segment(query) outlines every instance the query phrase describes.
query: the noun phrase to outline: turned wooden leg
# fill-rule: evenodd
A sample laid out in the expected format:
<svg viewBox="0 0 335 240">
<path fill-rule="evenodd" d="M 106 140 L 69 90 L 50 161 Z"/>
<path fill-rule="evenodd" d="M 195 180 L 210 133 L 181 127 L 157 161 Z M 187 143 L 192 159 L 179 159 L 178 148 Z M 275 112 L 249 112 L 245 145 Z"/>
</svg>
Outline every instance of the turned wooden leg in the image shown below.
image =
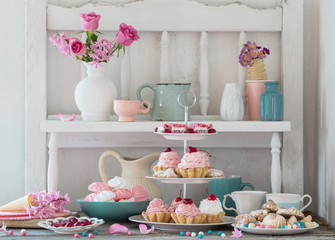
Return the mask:
<svg viewBox="0 0 335 240">
<path fill-rule="evenodd" d="M 281 191 L 281 167 L 280 162 L 281 142 L 281 137 L 280 133 L 276 132 L 272 133 L 271 146 L 272 161 L 271 168 L 271 182 L 272 192 L 275 193 L 280 193 Z"/>
<path fill-rule="evenodd" d="M 48 174 L 48 191 L 52 190 L 57 191 L 58 189 L 58 149 L 57 134 L 52 132 L 51 135 L 49 143 L 49 155 Z"/>
</svg>

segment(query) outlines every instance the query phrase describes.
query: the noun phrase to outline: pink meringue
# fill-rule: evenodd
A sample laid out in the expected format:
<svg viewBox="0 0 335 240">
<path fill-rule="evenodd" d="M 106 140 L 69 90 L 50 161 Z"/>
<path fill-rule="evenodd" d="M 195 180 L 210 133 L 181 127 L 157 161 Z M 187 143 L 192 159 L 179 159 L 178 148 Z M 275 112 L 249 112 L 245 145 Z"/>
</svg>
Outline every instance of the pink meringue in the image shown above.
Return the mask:
<svg viewBox="0 0 335 240">
<path fill-rule="evenodd" d="M 88 190 L 94 192 L 99 192 L 97 193 L 104 191 L 110 191 L 112 190 L 110 186 L 108 184 L 101 182 L 95 182 L 93 183 L 88 186 Z"/>
<path fill-rule="evenodd" d="M 92 193 L 86 196 L 83 200 L 84 201 L 93 201 L 95 196 L 99 193 L 97 192 L 93 193 Z"/>
<path fill-rule="evenodd" d="M 116 194 L 115 195 L 114 199 L 116 202 L 122 199 L 130 199 L 132 196 L 132 192 L 130 190 L 126 189 L 119 189 L 112 191 Z"/>
<path fill-rule="evenodd" d="M 147 201 L 149 199 L 149 195 L 147 191 L 141 186 L 139 185 L 137 185 L 132 188 L 132 194 L 136 202 L 137 201 Z"/>
</svg>

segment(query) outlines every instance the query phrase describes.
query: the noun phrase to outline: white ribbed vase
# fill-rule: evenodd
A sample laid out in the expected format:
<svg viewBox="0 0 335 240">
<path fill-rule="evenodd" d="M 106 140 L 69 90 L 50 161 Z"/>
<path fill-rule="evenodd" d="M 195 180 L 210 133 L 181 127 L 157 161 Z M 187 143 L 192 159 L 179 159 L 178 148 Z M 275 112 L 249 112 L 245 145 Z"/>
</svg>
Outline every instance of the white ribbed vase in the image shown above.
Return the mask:
<svg viewBox="0 0 335 240">
<path fill-rule="evenodd" d="M 85 63 L 87 70 L 87 77 L 81 80 L 76 87 L 75 92 L 75 102 L 81 113 L 83 120 L 88 121 L 108 121 L 112 112 L 113 108 L 113 102 L 117 97 L 117 91 L 115 86 L 113 82 L 104 75 L 104 67 L 100 66 L 96 67 L 91 65 L 91 63 Z"/>
<path fill-rule="evenodd" d="M 222 119 L 228 121 L 235 121 L 242 120 L 244 116 L 244 107 L 243 100 L 238 84 L 234 82 L 235 83 L 227 83 L 224 89 L 222 96 L 220 108 L 220 114 Z"/>
</svg>

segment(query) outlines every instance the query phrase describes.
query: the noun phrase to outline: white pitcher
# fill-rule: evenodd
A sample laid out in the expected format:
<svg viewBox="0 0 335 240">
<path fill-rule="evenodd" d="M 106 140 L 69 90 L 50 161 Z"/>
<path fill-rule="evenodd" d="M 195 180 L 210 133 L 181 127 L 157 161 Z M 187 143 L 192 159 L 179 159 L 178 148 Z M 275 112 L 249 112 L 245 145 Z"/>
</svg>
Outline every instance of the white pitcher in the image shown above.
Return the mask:
<svg viewBox="0 0 335 240">
<path fill-rule="evenodd" d="M 151 200 L 154 198 L 162 198 L 162 193 L 160 189 L 156 183 L 152 179 L 144 178 L 151 175 L 151 166 L 154 161 L 158 160 L 160 153 L 158 152 L 139 158 L 129 158 L 122 155 L 116 151 L 110 150 L 104 152 L 101 156 L 99 160 L 99 169 L 100 175 L 104 183 L 107 183 L 110 178 L 108 177 L 106 169 L 106 162 L 107 158 L 111 157 L 115 157 L 121 164 L 122 168 L 122 172 L 121 177 L 127 180 L 132 187 L 136 185 L 140 185 L 145 188 L 145 189 L 149 194 L 149 199 Z"/>
</svg>

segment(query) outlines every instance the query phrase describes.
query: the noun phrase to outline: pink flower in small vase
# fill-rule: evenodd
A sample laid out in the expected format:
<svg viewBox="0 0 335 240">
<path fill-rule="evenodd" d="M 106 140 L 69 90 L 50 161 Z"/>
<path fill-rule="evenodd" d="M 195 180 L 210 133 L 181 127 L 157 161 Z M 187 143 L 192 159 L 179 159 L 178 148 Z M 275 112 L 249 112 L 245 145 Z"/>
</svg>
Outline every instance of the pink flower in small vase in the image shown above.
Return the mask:
<svg viewBox="0 0 335 240">
<path fill-rule="evenodd" d="M 128 46 L 132 44 L 134 41 L 139 39 L 139 37 L 137 33 L 137 30 L 133 27 L 124 23 L 121 23 L 120 26 L 119 30 L 116 35 L 116 39 L 118 43 L 124 46 Z"/>
<path fill-rule="evenodd" d="M 85 44 L 81 42 L 78 38 L 72 38 L 69 40 L 69 44 L 71 52 L 78 56 L 83 56 L 86 52 L 87 48 Z"/>
<path fill-rule="evenodd" d="M 101 17 L 102 16 L 98 15 L 94 12 L 89 12 L 91 13 L 82 13 L 80 14 L 81 20 L 81 25 L 84 30 L 88 31 L 92 31 L 96 30 L 99 26 L 99 21 Z"/>
</svg>

